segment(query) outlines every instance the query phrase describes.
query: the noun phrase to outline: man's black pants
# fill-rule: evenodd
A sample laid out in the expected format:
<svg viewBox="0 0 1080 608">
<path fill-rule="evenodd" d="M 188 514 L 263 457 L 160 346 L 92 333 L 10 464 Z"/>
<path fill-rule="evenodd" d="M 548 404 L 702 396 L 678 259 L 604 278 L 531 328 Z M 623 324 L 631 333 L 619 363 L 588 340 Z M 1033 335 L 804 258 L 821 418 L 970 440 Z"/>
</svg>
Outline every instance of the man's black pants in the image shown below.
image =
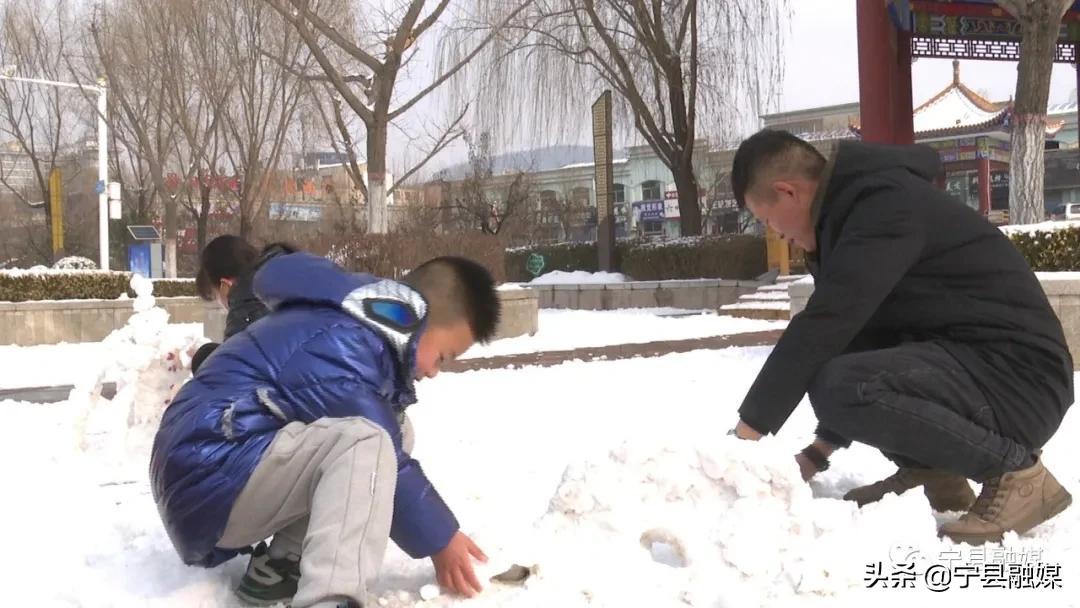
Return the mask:
<svg viewBox="0 0 1080 608">
<path fill-rule="evenodd" d="M 1033 450 L 1001 434 L 992 408 L 970 374 L 939 344 L 932 342 L 911 342 L 893 348 L 844 354 L 826 364 L 812 382 L 808 395 L 819 421 L 818 437 L 843 448 L 856 441 L 878 448 L 900 467 L 926 467 L 953 472 L 978 481 L 1031 466 L 1034 462 Z"/>
</svg>

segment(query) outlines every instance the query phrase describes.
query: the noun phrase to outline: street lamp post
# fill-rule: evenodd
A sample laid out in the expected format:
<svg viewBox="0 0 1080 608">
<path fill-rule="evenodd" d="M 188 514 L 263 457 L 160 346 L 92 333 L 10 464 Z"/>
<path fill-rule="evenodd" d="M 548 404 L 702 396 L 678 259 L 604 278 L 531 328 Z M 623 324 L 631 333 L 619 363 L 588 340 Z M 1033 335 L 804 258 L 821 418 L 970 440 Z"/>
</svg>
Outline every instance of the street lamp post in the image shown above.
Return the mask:
<svg viewBox="0 0 1080 608">
<path fill-rule="evenodd" d="M 98 93 L 97 111 L 98 119 L 97 124 L 98 146 L 98 167 L 99 179 L 97 188 L 99 196 L 99 252 L 100 258 L 99 265 L 102 270 L 109 270 L 109 215 L 108 190 L 107 123 L 106 119 L 107 105 L 107 88 L 103 79 L 99 80 L 98 85 L 87 85 L 79 83 L 71 83 L 32 78 L 17 77 L 9 74 L 0 74 L 0 79 L 28 83 L 79 89 L 86 91 L 93 91 Z"/>
</svg>

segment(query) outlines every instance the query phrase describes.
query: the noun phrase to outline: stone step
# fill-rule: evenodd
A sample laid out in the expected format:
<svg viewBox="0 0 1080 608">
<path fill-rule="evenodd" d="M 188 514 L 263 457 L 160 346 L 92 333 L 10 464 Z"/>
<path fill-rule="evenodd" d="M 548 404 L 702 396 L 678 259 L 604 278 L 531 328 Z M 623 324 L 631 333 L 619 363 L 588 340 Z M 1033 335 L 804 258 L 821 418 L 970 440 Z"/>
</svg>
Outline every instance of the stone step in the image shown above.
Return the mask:
<svg viewBox="0 0 1080 608">
<path fill-rule="evenodd" d="M 743 308 L 737 309 L 721 309 L 720 314 L 724 316 L 760 320 L 788 320 L 790 315 L 789 310 L 779 309 Z"/>
<path fill-rule="evenodd" d="M 739 296 L 739 301 L 765 301 L 769 302 L 784 301 L 790 301 L 790 295 L 786 292 L 763 292 L 759 291 L 754 293 L 746 294 Z"/>
<path fill-rule="evenodd" d="M 808 275 L 782 275 L 777 277 L 776 283 L 780 284 L 791 283 L 797 281 L 803 278 Z"/>
</svg>

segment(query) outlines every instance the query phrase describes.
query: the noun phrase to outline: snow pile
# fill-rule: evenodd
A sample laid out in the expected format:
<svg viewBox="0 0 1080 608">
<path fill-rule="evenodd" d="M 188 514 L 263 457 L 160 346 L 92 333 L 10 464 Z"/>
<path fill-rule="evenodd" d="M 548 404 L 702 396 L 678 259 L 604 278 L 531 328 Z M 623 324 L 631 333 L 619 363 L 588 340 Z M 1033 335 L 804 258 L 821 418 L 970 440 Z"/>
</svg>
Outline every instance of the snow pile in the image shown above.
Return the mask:
<svg viewBox="0 0 1080 608">
<path fill-rule="evenodd" d="M 627 282 L 627 278 L 623 273 L 599 272 L 592 273 L 585 271 L 553 271 L 539 276 L 528 283 L 530 285 L 557 285 L 580 284 L 602 284 Z"/>
<path fill-rule="evenodd" d="M 112 332 L 102 343 L 107 359 L 102 361 L 75 385 L 70 400 L 83 408 L 82 446 L 90 449 L 95 437 L 114 435 L 125 437 L 125 447 L 139 455 L 144 455 L 163 412 L 178 388 L 189 374 L 191 355 L 204 340 L 192 325 L 169 326 L 167 310 L 155 306 L 152 281 L 133 274 L 130 284 L 137 297 L 133 301 L 135 313 L 123 327 Z M 102 385 L 106 378 L 116 378 L 117 393 L 111 401 L 100 398 Z M 111 448 L 118 448 L 118 442 L 112 441 Z"/>
<path fill-rule="evenodd" d="M 865 561 L 856 549 L 862 546 L 887 546 L 912 539 L 935 539 L 935 522 L 921 493 L 912 493 L 861 510 L 846 501 L 813 498 L 810 487 L 801 480 L 789 449 L 769 440 L 754 443 L 712 436 L 699 441 L 637 440 L 568 468 L 538 529 L 544 545 L 536 588 L 548 585 L 589 598 L 598 605 L 717 606 L 755 605 L 796 595 L 834 596 L 861 587 Z"/>
<path fill-rule="evenodd" d="M 52 268 L 59 270 L 94 270 L 98 269 L 97 264 L 91 260 L 87 258 L 79 256 L 68 256 L 57 261 Z"/>
</svg>

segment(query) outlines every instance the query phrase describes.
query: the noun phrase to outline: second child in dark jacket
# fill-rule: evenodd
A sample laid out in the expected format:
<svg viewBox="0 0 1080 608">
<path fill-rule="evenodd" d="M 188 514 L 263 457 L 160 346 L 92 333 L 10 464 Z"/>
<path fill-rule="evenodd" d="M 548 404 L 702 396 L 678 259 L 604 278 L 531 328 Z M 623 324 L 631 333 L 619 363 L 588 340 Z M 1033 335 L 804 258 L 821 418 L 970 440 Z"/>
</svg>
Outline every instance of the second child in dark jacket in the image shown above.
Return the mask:
<svg viewBox="0 0 1080 608">
<path fill-rule="evenodd" d="M 267 246 L 260 252 L 244 239 L 234 235 L 223 235 L 209 242 L 200 255 L 200 267 L 196 280 L 197 291 L 204 300 L 217 302 L 227 309 L 226 322 L 223 339 L 227 340 L 267 314 L 268 309 L 255 295 L 252 284 L 255 273 L 269 260 L 280 255 L 293 253 L 297 250 L 288 244 L 274 243 Z M 192 357 L 192 373 L 196 371 L 202 363 L 220 344 L 208 343 L 200 347 Z"/>
</svg>

